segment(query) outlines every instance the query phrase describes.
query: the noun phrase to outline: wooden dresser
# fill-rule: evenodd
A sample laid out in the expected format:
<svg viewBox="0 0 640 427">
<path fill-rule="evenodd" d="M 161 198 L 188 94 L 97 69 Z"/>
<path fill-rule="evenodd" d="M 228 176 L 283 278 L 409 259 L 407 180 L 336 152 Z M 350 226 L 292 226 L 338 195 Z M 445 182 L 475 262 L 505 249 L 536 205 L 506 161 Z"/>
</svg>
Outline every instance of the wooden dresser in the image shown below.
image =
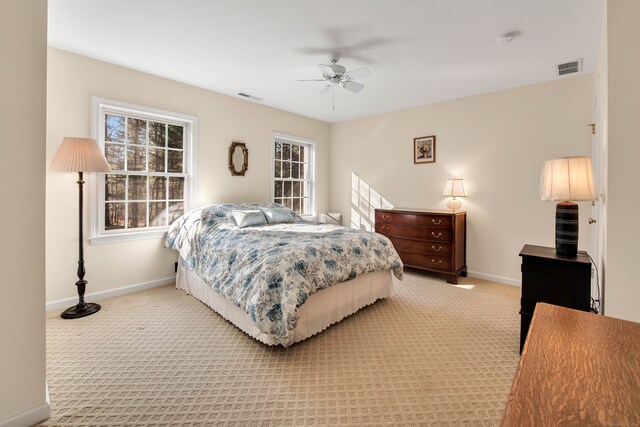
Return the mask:
<svg viewBox="0 0 640 427">
<path fill-rule="evenodd" d="M 376 209 L 375 218 L 375 231 L 388 237 L 392 242 L 405 266 L 436 272 L 445 275 L 449 283 L 457 283 L 457 275 L 467 276 L 466 258 L 466 212 L 462 211 L 458 212 L 435 210 L 426 210 L 407 208 L 396 208 L 394 209 Z"/>
<path fill-rule="evenodd" d="M 537 303 L 528 335 L 504 411 L 501 425 L 505 427 L 552 426 L 640 426 L 640 324 L 544 303 Z"/>
</svg>

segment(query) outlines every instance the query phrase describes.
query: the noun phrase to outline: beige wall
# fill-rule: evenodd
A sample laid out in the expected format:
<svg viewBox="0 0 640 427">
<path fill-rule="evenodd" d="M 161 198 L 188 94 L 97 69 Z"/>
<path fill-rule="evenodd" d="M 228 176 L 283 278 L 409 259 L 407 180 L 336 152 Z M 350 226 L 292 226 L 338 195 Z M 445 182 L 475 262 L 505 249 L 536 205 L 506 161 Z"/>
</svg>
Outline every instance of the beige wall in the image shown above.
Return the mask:
<svg viewBox="0 0 640 427">
<path fill-rule="evenodd" d="M 352 174 L 356 174 L 374 190 L 396 207 L 436 208 L 445 209 L 447 200 L 442 194 L 446 178 L 463 177 L 469 197 L 463 200 L 463 209 L 468 211 L 467 260 L 470 274 L 509 283 L 520 283 L 520 260 L 518 254 L 524 243 L 554 246 L 555 203 L 539 201 L 539 177 L 543 161 L 550 158 L 573 155 L 591 155 L 591 135 L 587 124 L 591 122 L 594 91 L 594 74 L 580 76 L 435 104 L 334 124 L 331 130 L 331 209 L 344 213 L 348 222 L 352 206 L 351 195 Z M 436 135 L 436 163 L 414 165 L 412 159 L 413 137 Z M 590 232 L 586 221 L 591 211 L 589 203 L 580 202 L 580 249 L 590 250 Z"/>
<path fill-rule="evenodd" d="M 640 115 L 640 87 L 638 76 L 640 61 L 637 48 L 640 44 L 640 2 L 636 0 L 609 0 L 607 4 L 606 42 L 608 99 L 607 159 L 608 163 L 607 179 L 606 234 L 607 248 L 605 263 L 605 296 L 606 314 L 612 316 L 634 321 L 640 321 L 640 286 L 638 280 L 638 271 L 635 267 L 638 252 L 637 247 L 640 237 L 640 228 L 637 224 L 640 205 L 637 196 L 637 186 L 640 181 L 640 170 L 637 165 L 640 154 L 640 132 L 638 128 L 638 119 Z"/>
<path fill-rule="evenodd" d="M 45 151 L 47 3 L 40 0 L 3 0 L 0 4 L 0 78 L 1 86 L 0 119 L 2 155 L 0 159 L 1 186 L 0 195 L 2 202 L 0 221 L 3 225 L 3 244 L 0 259 L 3 278 L 0 287 L 0 424 L 30 425 L 47 417 L 49 408 L 45 400 L 45 285 Z"/>
<path fill-rule="evenodd" d="M 317 207 L 319 212 L 326 210 L 329 204 L 329 124 L 132 70 L 56 49 L 50 47 L 48 67 L 47 165 L 64 136 L 89 136 L 91 131 L 91 97 L 95 96 L 197 116 L 199 120 L 198 171 L 198 204 L 269 201 L 270 196 L 270 147 L 272 130 L 317 140 Z M 77 175 L 48 172 L 47 177 L 47 301 L 53 301 L 76 296 L 75 269 L 77 259 Z M 123 286 L 142 283 L 172 276 L 176 252 L 163 248 L 163 238 L 138 241 L 86 246 L 85 254 L 88 284 L 87 293 L 103 291 Z M 228 148 L 233 140 L 245 141 L 249 150 L 249 168 L 245 177 L 232 177 L 227 167 Z M 89 188 L 96 176 L 87 175 L 85 179 Z M 84 212 L 90 213 L 88 204 Z"/>
</svg>

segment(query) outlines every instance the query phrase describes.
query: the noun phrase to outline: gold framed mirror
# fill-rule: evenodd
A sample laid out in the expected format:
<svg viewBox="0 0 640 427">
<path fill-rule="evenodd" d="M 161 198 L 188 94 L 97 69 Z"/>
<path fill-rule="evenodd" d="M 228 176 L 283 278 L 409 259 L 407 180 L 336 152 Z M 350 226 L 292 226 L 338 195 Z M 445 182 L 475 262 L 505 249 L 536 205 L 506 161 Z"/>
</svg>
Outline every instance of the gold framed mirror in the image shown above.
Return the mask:
<svg viewBox="0 0 640 427">
<path fill-rule="evenodd" d="M 232 176 L 244 176 L 246 171 L 248 170 L 248 150 L 245 143 L 233 141 L 229 149 L 228 163 L 228 167 L 230 171 Z"/>
</svg>

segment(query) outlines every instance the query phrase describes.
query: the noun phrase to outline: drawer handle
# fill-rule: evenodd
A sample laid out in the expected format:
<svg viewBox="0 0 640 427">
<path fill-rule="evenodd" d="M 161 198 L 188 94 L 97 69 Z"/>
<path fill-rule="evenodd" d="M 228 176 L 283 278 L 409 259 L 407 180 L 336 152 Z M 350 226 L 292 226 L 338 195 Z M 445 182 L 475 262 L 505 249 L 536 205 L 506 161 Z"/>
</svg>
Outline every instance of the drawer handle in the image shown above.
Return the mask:
<svg viewBox="0 0 640 427">
<path fill-rule="evenodd" d="M 438 246 L 437 249 L 435 245 L 432 245 L 432 249 L 437 252 L 440 252 L 442 248 L 442 246 Z"/>
<path fill-rule="evenodd" d="M 434 219 L 432 219 L 432 223 L 435 225 L 440 225 L 442 223 L 442 219 L 440 219 L 437 221 Z"/>
<path fill-rule="evenodd" d="M 389 220 L 390 216 L 389 218 L 389 215 L 384 215 L 383 213 L 382 218 L 384 220 Z"/>
<path fill-rule="evenodd" d="M 388 230 L 389 228 L 388 226 L 384 225 L 382 225 L 381 228 L 383 230 Z"/>
<path fill-rule="evenodd" d="M 432 236 L 435 238 L 440 238 L 442 235 L 442 233 L 440 232 L 436 234 L 435 232 L 431 232 Z"/>
<path fill-rule="evenodd" d="M 435 259 L 431 259 L 432 263 L 438 265 L 440 265 L 442 262 L 442 260 L 438 260 L 436 261 Z"/>
</svg>

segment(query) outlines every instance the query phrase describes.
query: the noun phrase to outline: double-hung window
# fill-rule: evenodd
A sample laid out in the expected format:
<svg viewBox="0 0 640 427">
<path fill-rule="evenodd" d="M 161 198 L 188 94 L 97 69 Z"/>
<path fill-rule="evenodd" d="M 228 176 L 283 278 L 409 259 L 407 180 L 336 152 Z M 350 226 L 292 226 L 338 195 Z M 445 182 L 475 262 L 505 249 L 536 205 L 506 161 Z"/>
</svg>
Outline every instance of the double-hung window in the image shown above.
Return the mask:
<svg viewBox="0 0 640 427">
<path fill-rule="evenodd" d="M 195 182 L 193 156 L 196 121 L 194 117 L 106 100 L 94 99 L 97 139 L 101 146 L 112 171 L 99 177 L 98 184 L 92 241 L 113 241 L 162 235 L 169 225 L 194 204 Z"/>
<path fill-rule="evenodd" d="M 272 151 L 273 155 L 272 194 L 272 200 L 287 207 L 304 216 L 315 215 L 315 182 L 314 177 L 315 145 L 313 141 L 307 139 L 274 133 L 272 139 L 273 144 Z"/>
</svg>

